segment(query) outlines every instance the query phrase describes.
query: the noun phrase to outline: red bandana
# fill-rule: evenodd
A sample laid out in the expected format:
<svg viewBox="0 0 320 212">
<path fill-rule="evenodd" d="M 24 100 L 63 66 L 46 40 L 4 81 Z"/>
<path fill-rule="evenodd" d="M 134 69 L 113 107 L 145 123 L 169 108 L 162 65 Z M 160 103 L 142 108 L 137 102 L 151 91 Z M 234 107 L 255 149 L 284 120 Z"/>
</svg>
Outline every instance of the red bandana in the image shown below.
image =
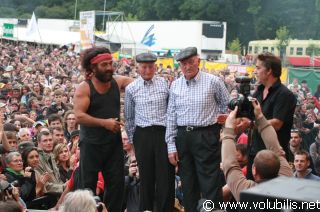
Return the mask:
<svg viewBox="0 0 320 212">
<path fill-rule="evenodd" d="M 105 54 L 99 54 L 90 60 L 90 63 L 93 64 L 97 64 L 103 61 L 108 60 L 112 60 L 112 55 L 108 53 L 103 53 Z"/>
</svg>

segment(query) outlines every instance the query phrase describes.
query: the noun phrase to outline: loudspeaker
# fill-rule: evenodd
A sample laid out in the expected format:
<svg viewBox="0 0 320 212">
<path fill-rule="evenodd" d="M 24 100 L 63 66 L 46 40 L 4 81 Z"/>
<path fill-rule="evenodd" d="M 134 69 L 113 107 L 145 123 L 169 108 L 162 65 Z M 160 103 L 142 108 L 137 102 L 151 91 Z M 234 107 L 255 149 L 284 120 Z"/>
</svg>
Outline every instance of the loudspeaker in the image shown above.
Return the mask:
<svg viewBox="0 0 320 212">
<path fill-rule="evenodd" d="M 281 177 L 276 178 L 260 184 L 252 188 L 243 191 L 240 195 L 240 201 L 237 205 L 241 204 L 242 208 L 238 207 L 239 211 L 284 211 L 288 212 L 303 211 L 320 211 L 320 181 L 316 181 L 312 180 L 285 177 L 281 176 Z"/>
</svg>

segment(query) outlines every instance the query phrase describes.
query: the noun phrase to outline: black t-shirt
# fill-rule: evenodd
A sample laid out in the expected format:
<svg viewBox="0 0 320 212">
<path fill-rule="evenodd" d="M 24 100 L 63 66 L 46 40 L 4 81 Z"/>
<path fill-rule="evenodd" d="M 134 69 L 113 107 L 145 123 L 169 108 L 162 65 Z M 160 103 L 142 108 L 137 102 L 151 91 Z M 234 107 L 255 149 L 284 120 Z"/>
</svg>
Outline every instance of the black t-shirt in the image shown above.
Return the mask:
<svg viewBox="0 0 320 212">
<path fill-rule="evenodd" d="M 269 88 L 269 92 L 266 98 L 263 100 L 263 95 L 264 85 L 259 85 L 258 90 L 254 93 L 253 97 L 257 98 L 262 107 L 262 111 L 267 120 L 275 118 L 283 121 L 283 125 L 277 132 L 278 139 L 284 151 L 288 151 L 288 144 L 290 140 L 290 136 L 291 130 L 293 123 L 293 117 L 297 101 L 295 97 L 291 91 L 278 80 L 274 85 Z M 252 146 L 251 144 L 250 149 L 250 155 L 255 155 L 259 151 L 266 148 L 259 133 L 256 128 L 253 132 Z"/>
<path fill-rule="evenodd" d="M 90 104 L 86 113 L 96 118 L 106 119 L 111 118 L 116 118 L 120 119 L 120 93 L 118 85 L 116 81 L 113 78 L 111 81 L 111 86 L 109 90 L 103 94 L 101 94 L 95 89 L 94 85 L 91 80 L 86 81 L 88 82 L 90 89 Z M 94 126 L 88 126 L 84 124 L 80 124 L 80 143 L 84 142 L 92 144 L 106 144 L 106 141 L 115 142 L 121 139 L 121 132 L 115 133 L 102 127 Z"/>
</svg>

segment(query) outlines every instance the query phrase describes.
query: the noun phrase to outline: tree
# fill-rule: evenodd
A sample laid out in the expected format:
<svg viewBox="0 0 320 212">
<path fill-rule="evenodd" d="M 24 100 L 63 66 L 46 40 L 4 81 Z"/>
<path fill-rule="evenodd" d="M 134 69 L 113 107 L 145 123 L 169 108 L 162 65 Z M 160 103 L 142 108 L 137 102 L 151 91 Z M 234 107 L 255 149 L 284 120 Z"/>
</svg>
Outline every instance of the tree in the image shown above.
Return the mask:
<svg viewBox="0 0 320 212">
<path fill-rule="evenodd" d="M 286 48 L 289 44 L 290 40 L 290 33 L 286 26 L 282 26 L 284 27 L 280 27 L 276 32 L 276 40 L 278 40 L 277 47 L 279 49 L 280 53 L 280 57 L 282 60 L 285 56 Z"/>
<path fill-rule="evenodd" d="M 129 12 L 126 16 L 126 21 L 138 21 L 138 20 L 137 16 L 130 13 Z"/>
<path fill-rule="evenodd" d="M 306 49 L 306 54 L 310 56 L 311 57 L 315 56 L 319 56 L 320 54 L 320 47 L 318 45 L 314 44 L 310 44 Z"/>
<path fill-rule="evenodd" d="M 257 39 L 271 39 L 275 37 L 276 35 L 276 31 L 279 26 L 278 27 L 278 22 L 277 18 L 272 16 L 269 17 L 263 16 L 259 17 L 255 20 L 255 30 Z"/>
<path fill-rule="evenodd" d="M 234 41 L 228 42 L 227 48 L 228 46 L 228 51 L 229 49 L 232 53 L 239 54 L 241 51 L 241 44 L 239 38 L 235 38 L 237 39 L 232 40 Z"/>
<path fill-rule="evenodd" d="M 320 39 L 320 28 L 318 27 L 320 20 L 320 0 L 311 0 L 307 1 L 295 0 L 270 0 L 266 1 L 262 0 L 162 0 L 89 0 L 77 0 L 77 11 L 102 10 L 105 1 L 107 11 L 123 11 L 127 16 L 127 20 L 196 20 L 223 21 L 227 22 L 227 42 L 231 42 L 238 37 L 243 45 L 247 45 L 249 41 L 260 39 L 272 39 L 276 37 L 276 30 L 285 25 L 290 31 L 291 38 L 302 39 Z M 50 18 L 73 19 L 76 0 L 0 0 L 0 18 L 25 18 L 35 10 L 37 18 Z"/>
</svg>

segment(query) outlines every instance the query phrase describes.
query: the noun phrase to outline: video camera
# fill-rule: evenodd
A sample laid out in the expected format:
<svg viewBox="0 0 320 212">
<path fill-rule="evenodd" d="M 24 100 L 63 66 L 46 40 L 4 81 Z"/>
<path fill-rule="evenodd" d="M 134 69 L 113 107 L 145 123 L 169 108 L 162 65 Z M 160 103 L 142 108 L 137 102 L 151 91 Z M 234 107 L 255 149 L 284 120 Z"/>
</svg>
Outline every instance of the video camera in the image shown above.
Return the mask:
<svg viewBox="0 0 320 212">
<path fill-rule="evenodd" d="M 230 110 L 234 110 L 236 106 L 238 106 L 237 117 L 244 117 L 254 120 L 255 116 L 254 115 L 254 109 L 251 102 L 248 97 L 250 95 L 251 85 L 250 87 L 251 78 L 244 76 L 239 76 L 241 77 L 236 77 L 235 81 L 238 83 L 240 83 L 240 93 L 238 98 L 231 99 L 228 105 L 228 107 Z"/>
<path fill-rule="evenodd" d="M 7 197 L 7 190 L 9 194 L 9 195 L 13 195 L 12 194 L 13 187 L 19 187 L 19 182 L 17 180 L 10 183 L 4 180 L 2 180 L 1 179 L 0 184 L 1 199 L 5 197 L 6 195 Z"/>
<path fill-rule="evenodd" d="M 103 210 L 103 206 L 99 203 L 101 203 L 101 200 L 99 196 L 95 196 L 93 197 L 96 203 L 96 207 L 98 212 L 102 212 Z"/>
</svg>

